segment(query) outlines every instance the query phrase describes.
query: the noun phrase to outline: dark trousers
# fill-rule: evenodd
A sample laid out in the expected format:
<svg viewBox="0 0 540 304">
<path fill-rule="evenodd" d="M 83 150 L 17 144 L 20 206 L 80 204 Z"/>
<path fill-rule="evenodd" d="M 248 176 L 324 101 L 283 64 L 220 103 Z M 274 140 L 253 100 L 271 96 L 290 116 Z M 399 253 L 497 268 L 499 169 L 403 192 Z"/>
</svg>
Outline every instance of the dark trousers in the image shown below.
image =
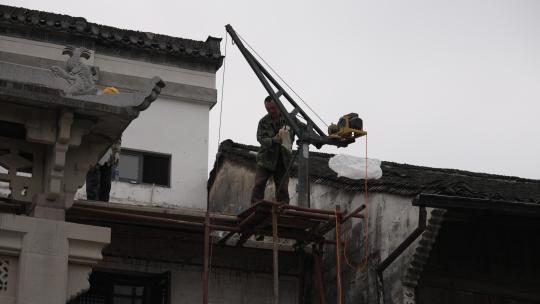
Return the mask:
<svg viewBox="0 0 540 304">
<path fill-rule="evenodd" d="M 279 202 L 286 203 L 288 204 L 290 200 L 288 190 L 289 177 L 287 173 L 287 168 L 283 162 L 280 157 L 280 159 L 274 171 L 269 170 L 263 167 L 259 166 L 256 167 L 255 180 L 254 186 L 252 192 L 251 202 L 252 204 L 264 199 L 264 194 L 267 182 L 271 175 L 273 177 L 275 188 L 275 199 Z"/>
<path fill-rule="evenodd" d="M 104 201 L 108 203 L 111 186 L 111 166 L 107 164 L 103 165 L 98 165 L 91 168 L 88 172 L 86 178 L 86 185 L 87 199 L 89 200 Z"/>
</svg>

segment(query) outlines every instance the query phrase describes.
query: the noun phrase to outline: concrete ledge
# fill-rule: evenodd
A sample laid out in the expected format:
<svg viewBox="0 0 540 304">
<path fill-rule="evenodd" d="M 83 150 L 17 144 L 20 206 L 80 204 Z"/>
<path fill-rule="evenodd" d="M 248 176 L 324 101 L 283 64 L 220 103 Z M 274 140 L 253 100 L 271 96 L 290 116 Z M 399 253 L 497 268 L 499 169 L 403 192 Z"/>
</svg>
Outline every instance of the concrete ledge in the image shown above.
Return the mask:
<svg viewBox="0 0 540 304">
<path fill-rule="evenodd" d="M 205 103 L 213 106 L 217 100 L 217 90 L 208 88 L 177 83 L 165 81 L 165 86 L 162 90 L 160 96 L 175 99 L 179 99 L 190 102 Z M 105 86 L 113 86 L 122 90 L 134 90 L 140 87 L 149 80 L 146 78 L 102 71 L 99 74 L 99 79 L 98 84 Z"/>
<path fill-rule="evenodd" d="M 161 92 L 161 96 L 189 102 L 203 103 L 207 104 L 211 107 L 217 103 L 217 90 L 203 87 L 165 81 L 165 86 Z M 131 91 L 135 91 L 143 86 L 148 82 L 148 78 L 115 73 L 110 72 L 100 71 L 97 83 L 97 85 L 104 87 L 111 86 L 116 87 L 122 90 Z M 63 66 L 64 62 L 51 59 L 5 52 L 0 51 L 0 61 L 8 62 L 23 65 L 47 69 L 54 65 Z"/>
</svg>

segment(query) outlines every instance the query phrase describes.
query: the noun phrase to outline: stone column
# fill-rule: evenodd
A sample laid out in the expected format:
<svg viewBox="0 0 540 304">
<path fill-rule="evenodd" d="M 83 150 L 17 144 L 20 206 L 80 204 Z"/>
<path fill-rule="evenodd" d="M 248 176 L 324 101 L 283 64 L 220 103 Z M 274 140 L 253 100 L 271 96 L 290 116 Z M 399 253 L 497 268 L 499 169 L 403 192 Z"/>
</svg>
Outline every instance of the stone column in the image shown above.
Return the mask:
<svg viewBox="0 0 540 304">
<path fill-rule="evenodd" d="M 102 259 L 101 251 L 105 245 L 110 242 L 110 229 L 106 228 L 45 219 L 7 214 L 0 214 L 0 303 L 27 304 L 53 304 L 64 303 L 90 288 L 88 278 L 93 266 Z"/>
</svg>

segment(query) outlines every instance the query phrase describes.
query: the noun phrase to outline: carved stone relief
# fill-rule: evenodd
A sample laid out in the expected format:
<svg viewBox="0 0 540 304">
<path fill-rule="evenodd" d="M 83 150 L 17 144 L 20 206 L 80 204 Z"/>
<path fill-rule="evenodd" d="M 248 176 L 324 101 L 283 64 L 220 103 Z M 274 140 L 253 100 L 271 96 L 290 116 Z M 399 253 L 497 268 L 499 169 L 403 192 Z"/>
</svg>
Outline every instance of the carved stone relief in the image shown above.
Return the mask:
<svg viewBox="0 0 540 304">
<path fill-rule="evenodd" d="M 64 80 L 67 84 L 64 90 L 67 95 L 92 95 L 97 93 L 95 83 L 97 72 L 95 69 L 86 65 L 81 62 L 81 58 L 88 59 L 90 58 L 91 54 L 89 50 L 84 48 L 79 48 L 71 46 L 66 46 L 64 49 L 63 54 L 69 55 L 69 59 L 67 61 L 64 68 L 57 66 L 50 67 L 55 76 Z"/>
<path fill-rule="evenodd" d="M 10 267 L 9 263 L 10 261 L 6 259 L 0 259 L 0 293 L 5 292 L 7 292 L 8 288 L 8 283 Z"/>
</svg>

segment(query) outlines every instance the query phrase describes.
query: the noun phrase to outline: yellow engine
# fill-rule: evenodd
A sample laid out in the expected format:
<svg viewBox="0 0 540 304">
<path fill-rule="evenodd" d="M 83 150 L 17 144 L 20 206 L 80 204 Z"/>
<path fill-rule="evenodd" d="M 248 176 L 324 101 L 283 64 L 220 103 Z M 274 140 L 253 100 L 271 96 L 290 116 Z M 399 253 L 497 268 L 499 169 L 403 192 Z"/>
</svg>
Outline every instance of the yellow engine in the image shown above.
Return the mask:
<svg viewBox="0 0 540 304">
<path fill-rule="evenodd" d="M 337 125 L 333 123 L 328 127 L 328 133 L 330 137 L 341 138 L 357 138 L 363 136 L 367 134 L 367 132 L 363 131 L 363 122 L 361 118 L 359 118 L 357 113 L 349 113 L 349 114 L 342 116 L 339 120 Z"/>
</svg>

